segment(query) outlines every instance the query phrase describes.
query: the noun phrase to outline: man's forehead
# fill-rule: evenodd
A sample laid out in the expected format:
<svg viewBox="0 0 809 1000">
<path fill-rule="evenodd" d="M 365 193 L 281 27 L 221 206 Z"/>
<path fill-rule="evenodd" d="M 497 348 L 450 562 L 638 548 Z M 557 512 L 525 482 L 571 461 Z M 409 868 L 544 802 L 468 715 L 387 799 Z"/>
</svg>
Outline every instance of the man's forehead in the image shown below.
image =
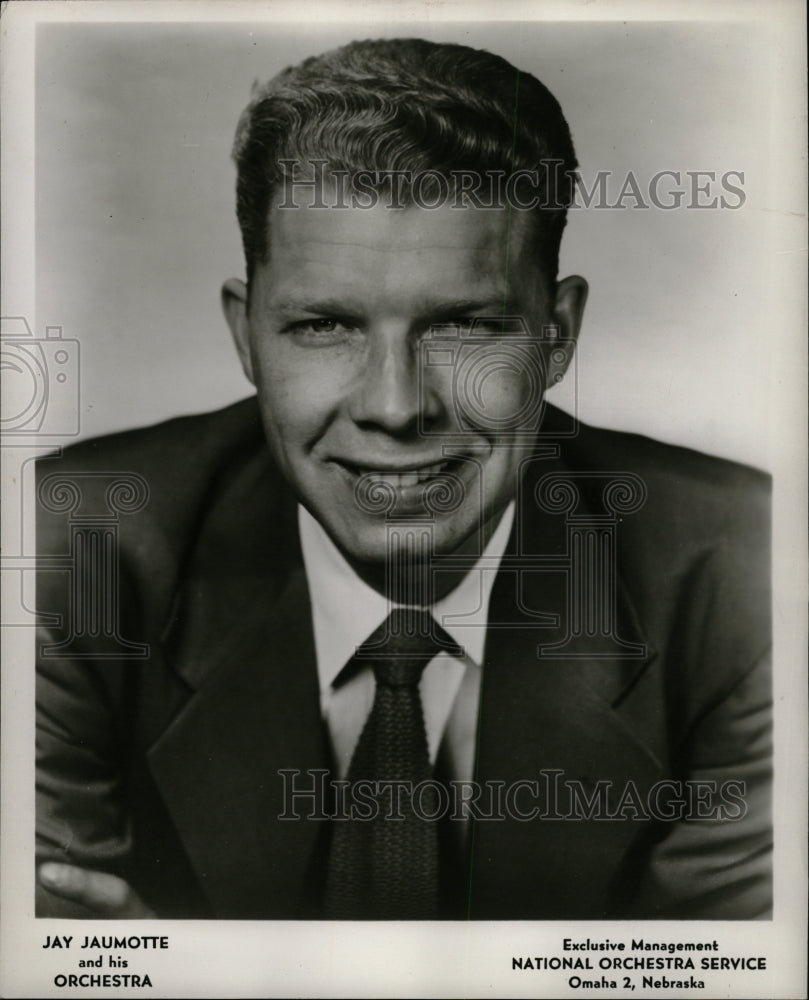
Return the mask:
<svg viewBox="0 0 809 1000">
<path fill-rule="evenodd" d="M 264 290 L 272 307 L 282 313 L 300 307 L 316 311 L 318 306 L 338 305 L 350 311 L 352 301 L 369 307 L 376 300 L 414 312 L 425 312 L 435 308 L 479 311 L 490 306 L 495 312 L 515 290 L 519 275 L 517 263 L 524 237 L 522 219 L 510 220 L 505 211 L 447 208 L 428 210 L 413 206 L 401 209 L 378 206 L 370 209 L 350 208 L 344 210 L 305 208 L 270 210 L 270 258 L 264 273 L 270 284 Z"/>
<path fill-rule="evenodd" d="M 376 252 L 393 253 L 417 252 L 426 248 L 480 252 L 496 251 L 510 243 L 515 246 L 522 240 L 528 220 L 523 217 L 528 213 L 502 208 L 487 209 L 470 206 L 455 207 L 444 204 L 431 209 L 415 206 L 396 207 L 380 202 L 370 207 L 319 207 L 315 206 L 271 207 L 269 218 L 271 241 L 281 239 L 286 245 L 299 247 L 307 243 L 326 249 L 331 246 L 370 248 Z"/>
<path fill-rule="evenodd" d="M 275 280 L 297 269 L 299 278 L 318 281 L 345 275 L 367 283 L 373 281 L 388 284 L 446 282 L 449 294 L 468 297 L 477 284 L 482 295 L 501 294 L 521 277 L 532 281 L 537 265 L 529 246 L 529 229 L 535 223 L 526 212 L 470 207 L 455 208 L 445 205 L 431 210 L 412 205 L 400 209 L 378 204 L 370 208 L 351 207 L 343 209 L 307 207 L 270 209 L 269 223 L 269 268 Z"/>
</svg>

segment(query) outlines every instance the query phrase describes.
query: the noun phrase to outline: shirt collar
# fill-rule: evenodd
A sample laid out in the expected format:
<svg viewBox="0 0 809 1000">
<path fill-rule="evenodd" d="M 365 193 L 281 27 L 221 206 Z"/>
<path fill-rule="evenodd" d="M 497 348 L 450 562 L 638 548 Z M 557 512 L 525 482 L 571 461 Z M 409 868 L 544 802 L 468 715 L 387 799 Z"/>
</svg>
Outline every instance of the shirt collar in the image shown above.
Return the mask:
<svg viewBox="0 0 809 1000">
<path fill-rule="evenodd" d="M 302 552 L 312 606 L 314 636 L 320 689 L 328 688 L 355 651 L 386 618 L 390 610 L 387 599 L 363 581 L 353 570 L 316 519 L 299 504 L 298 521 Z M 515 504 L 511 501 L 476 566 L 467 574 L 456 588 L 433 606 L 433 614 L 451 636 L 465 648 L 466 655 L 479 665 L 483 659 L 489 599 L 497 570 L 508 543 L 515 514 Z M 486 569 L 479 568 L 485 561 Z"/>
</svg>

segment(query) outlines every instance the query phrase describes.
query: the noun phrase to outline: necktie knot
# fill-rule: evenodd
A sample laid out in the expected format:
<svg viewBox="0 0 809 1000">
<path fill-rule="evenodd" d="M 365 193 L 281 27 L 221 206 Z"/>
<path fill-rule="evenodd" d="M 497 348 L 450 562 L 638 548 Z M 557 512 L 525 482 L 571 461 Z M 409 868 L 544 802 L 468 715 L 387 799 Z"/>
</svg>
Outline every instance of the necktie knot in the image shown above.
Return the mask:
<svg viewBox="0 0 809 1000">
<path fill-rule="evenodd" d="M 356 655 L 358 660 L 370 661 L 378 684 L 388 687 L 403 687 L 417 684 L 428 662 L 441 651 L 454 655 L 463 655 L 463 650 L 438 624 L 431 614 L 425 610 L 404 607 L 394 609 L 383 623 L 358 650 Z"/>
<path fill-rule="evenodd" d="M 383 919 L 430 918 L 436 915 L 438 884 L 438 837 L 436 825 L 421 816 L 422 798 L 415 804 L 412 791 L 430 778 L 431 768 L 418 682 L 428 662 L 440 651 L 463 656 L 463 651 L 425 610 L 397 607 L 357 651 L 351 663 L 371 665 L 377 681 L 374 702 L 351 761 L 347 776 L 350 787 L 365 786 L 366 804 L 378 807 L 370 819 L 357 819 L 338 824 L 333 834 L 325 901 L 327 916 Z M 396 814 L 388 814 L 387 798 L 393 787 L 410 789 L 410 799 L 405 792 L 397 799 Z M 432 809 L 435 793 L 428 791 L 428 800 Z M 377 789 L 368 801 L 368 789 Z"/>
</svg>

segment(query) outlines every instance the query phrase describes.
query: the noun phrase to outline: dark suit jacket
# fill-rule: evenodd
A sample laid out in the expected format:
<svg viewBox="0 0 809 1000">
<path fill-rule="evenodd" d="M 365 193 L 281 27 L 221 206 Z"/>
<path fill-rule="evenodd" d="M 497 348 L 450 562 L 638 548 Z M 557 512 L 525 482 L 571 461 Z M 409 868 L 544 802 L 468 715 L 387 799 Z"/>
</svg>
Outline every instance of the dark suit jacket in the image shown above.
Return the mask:
<svg viewBox="0 0 809 1000">
<path fill-rule="evenodd" d="M 474 918 L 751 917 L 766 915 L 770 903 L 768 481 L 751 469 L 632 435 L 587 428 L 549 408 L 544 430 L 560 434 L 556 458 L 539 451 L 527 466 L 508 555 L 494 586 L 486 646 L 476 776 L 480 783 L 538 780 L 515 800 L 525 812 L 537 801 L 546 818 L 476 821 L 462 869 L 458 913 Z M 315 917 L 329 823 L 318 819 L 284 822 L 280 768 L 330 768 L 328 742 L 320 714 L 308 592 L 298 541 L 295 502 L 268 455 L 254 399 L 220 411 L 83 443 L 41 463 L 38 610 L 51 624 L 39 636 L 37 858 L 65 860 L 121 874 L 164 917 L 258 918 Z M 571 575 L 564 569 L 577 527 L 592 525 L 597 545 L 614 545 L 614 632 L 604 659 L 597 627 L 586 622 L 560 647 L 571 627 Z M 603 501 L 604 473 L 633 472 L 648 493 L 640 510 L 613 516 Z M 104 529 L 98 513 L 110 508 L 110 476 L 132 472 L 148 484 L 148 502 L 129 514 L 125 496 Z M 540 511 L 535 485 L 550 474 L 578 483 L 583 497 L 573 510 Z M 704 781 L 684 820 L 644 815 L 646 805 Z M 568 781 L 596 798 L 605 788 L 616 819 L 572 810 Z M 82 915 L 39 889 L 39 915 Z M 87 608 L 108 606 L 117 586 L 120 596 L 106 623 L 86 619 Z M 76 569 L 102 552 L 103 583 Z M 551 771 L 557 771 L 559 802 L 546 800 Z M 65 477 L 78 487 L 66 500 L 56 488 Z M 728 780 L 744 783 L 722 799 Z"/>
</svg>

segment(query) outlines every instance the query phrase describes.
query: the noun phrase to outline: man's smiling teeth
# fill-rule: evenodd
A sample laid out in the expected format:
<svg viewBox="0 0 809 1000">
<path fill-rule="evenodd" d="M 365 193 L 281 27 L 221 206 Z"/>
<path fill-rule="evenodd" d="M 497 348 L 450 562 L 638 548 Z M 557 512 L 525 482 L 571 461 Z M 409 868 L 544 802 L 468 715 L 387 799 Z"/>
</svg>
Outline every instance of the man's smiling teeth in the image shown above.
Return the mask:
<svg viewBox="0 0 809 1000">
<path fill-rule="evenodd" d="M 397 489 L 414 486 L 438 475 L 447 467 L 448 462 L 441 462 L 436 464 L 402 472 L 382 472 L 375 470 L 368 470 L 358 469 L 360 475 L 369 477 L 370 481 L 374 483 L 384 483 Z"/>
</svg>

